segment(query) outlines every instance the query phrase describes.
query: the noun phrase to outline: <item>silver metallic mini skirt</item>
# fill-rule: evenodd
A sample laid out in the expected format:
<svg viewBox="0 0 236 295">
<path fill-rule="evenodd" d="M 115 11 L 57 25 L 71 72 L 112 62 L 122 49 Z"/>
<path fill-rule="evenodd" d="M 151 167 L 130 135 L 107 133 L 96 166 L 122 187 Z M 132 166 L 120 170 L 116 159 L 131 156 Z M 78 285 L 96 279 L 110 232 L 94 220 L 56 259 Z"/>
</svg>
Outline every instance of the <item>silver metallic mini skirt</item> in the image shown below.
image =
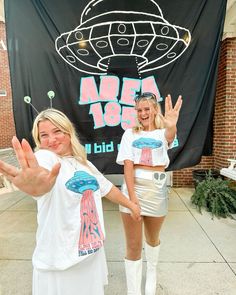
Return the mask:
<svg viewBox="0 0 236 295">
<path fill-rule="evenodd" d="M 149 170 L 141 169 L 135 169 L 135 183 L 134 187 L 136 195 L 139 200 L 139 202 L 141 209 L 141 216 L 147 216 L 160 217 L 166 215 L 168 211 L 168 207 L 167 184 L 167 176 L 166 172 L 153 171 Z M 122 186 L 121 190 L 126 197 L 129 198 L 127 188 L 125 182 Z M 130 210 L 122 206 L 119 206 L 120 211 L 124 213 L 130 213 Z"/>
</svg>

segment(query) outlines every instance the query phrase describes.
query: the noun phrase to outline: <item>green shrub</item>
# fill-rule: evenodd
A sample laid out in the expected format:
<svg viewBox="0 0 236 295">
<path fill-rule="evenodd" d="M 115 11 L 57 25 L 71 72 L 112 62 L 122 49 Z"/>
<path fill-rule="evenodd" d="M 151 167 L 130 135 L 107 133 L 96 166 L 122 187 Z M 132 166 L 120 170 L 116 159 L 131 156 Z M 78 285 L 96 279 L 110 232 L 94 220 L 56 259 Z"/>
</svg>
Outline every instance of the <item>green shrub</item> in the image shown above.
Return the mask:
<svg viewBox="0 0 236 295">
<path fill-rule="evenodd" d="M 222 218 L 230 217 L 236 219 L 231 215 L 236 213 L 236 190 L 230 187 L 230 180 L 224 180 L 221 178 L 213 178 L 210 173 L 206 175 L 206 179 L 198 183 L 196 187 L 195 191 L 191 197 L 191 202 L 196 205 L 197 209 L 201 214 L 201 209 L 204 208 L 212 214 L 212 217 L 216 216 L 217 217 L 224 217 Z"/>
</svg>

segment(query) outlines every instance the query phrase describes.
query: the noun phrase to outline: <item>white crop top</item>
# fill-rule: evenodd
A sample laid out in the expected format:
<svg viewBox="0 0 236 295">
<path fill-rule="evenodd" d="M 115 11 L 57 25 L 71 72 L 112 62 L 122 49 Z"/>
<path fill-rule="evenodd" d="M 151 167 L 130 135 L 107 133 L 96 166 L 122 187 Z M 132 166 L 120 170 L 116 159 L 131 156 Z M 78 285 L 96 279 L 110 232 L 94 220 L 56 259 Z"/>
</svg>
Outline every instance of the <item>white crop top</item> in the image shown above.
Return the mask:
<svg viewBox="0 0 236 295">
<path fill-rule="evenodd" d="M 134 162 L 134 164 L 138 164 L 148 166 L 163 166 L 168 167 L 170 161 L 168 156 L 167 151 L 171 146 L 168 143 L 165 137 L 165 129 L 158 129 L 151 131 L 145 131 L 135 132 L 131 129 L 127 129 L 124 133 L 122 137 L 116 161 L 119 165 L 124 165 L 124 160 L 130 160 Z"/>
</svg>

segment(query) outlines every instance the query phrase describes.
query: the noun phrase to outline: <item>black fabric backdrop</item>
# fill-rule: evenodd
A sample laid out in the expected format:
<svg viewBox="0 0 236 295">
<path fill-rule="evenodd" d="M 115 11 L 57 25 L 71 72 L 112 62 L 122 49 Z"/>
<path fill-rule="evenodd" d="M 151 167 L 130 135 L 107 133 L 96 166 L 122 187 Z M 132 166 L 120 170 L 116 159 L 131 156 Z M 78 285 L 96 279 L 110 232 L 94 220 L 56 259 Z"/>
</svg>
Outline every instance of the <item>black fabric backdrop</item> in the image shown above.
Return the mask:
<svg viewBox="0 0 236 295">
<path fill-rule="evenodd" d="M 105 174 L 122 173 L 122 168 L 115 163 L 119 143 L 125 128 L 130 126 L 127 120 L 132 118 L 132 95 L 141 91 L 151 90 L 164 97 L 171 92 L 174 103 L 180 93 L 183 97 L 183 104 L 178 124 L 178 145 L 169 151 L 171 162 L 168 170 L 174 170 L 192 166 L 199 163 L 202 155 L 210 155 L 212 147 L 212 122 L 219 50 L 226 8 L 226 0 L 177 0 L 173 1 L 159 0 L 122 0 L 118 1 L 108 0 L 97 1 L 73 0 L 20 0 L 5 0 L 5 8 L 8 48 L 13 99 L 13 107 L 17 136 L 32 141 L 31 134 L 32 123 L 36 113 L 32 107 L 24 102 L 24 96 L 31 96 L 33 106 L 39 111 L 51 106 L 46 92 L 54 90 L 53 107 L 64 111 L 76 126 L 81 141 L 86 147 L 89 159 Z M 103 60 L 97 65 L 98 55 Z M 172 58 L 176 53 L 178 57 Z"/>
</svg>

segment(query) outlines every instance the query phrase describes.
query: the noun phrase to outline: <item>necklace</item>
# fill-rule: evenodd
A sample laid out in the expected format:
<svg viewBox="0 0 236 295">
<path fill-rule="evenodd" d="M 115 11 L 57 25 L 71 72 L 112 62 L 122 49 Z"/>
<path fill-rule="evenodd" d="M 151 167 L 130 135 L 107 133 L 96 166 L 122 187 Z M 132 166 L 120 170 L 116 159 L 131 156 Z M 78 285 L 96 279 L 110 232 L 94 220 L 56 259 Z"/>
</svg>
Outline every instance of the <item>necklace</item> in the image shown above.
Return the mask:
<svg viewBox="0 0 236 295">
<path fill-rule="evenodd" d="M 71 156 L 70 157 L 66 157 L 63 159 L 65 159 L 68 164 L 69 162 L 69 165 L 74 169 L 72 170 L 77 171 L 79 170 L 78 167 L 79 169 L 78 164 L 79 164 L 77 159 Z"/>
</svg>

